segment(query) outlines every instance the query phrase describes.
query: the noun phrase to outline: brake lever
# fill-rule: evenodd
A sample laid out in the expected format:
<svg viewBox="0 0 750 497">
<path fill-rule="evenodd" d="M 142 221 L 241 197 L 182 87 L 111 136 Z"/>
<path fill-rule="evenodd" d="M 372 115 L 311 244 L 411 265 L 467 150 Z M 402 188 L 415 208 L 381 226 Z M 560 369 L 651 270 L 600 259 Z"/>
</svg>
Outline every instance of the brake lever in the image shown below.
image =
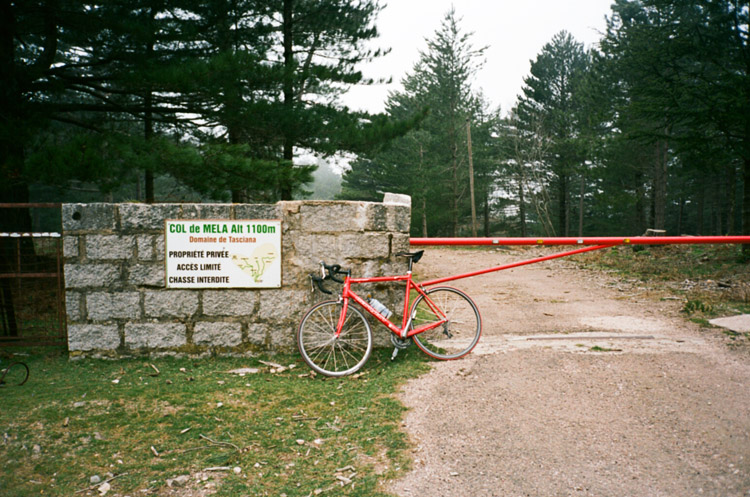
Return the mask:
<svg viewBox="0 0 750 497">
<path fill-rule="evenodd" d="M 323 261 L 320 262 L 321 272 L 321 276 L 322 280 L 330 279 L 338 283 L 343 284 L 345 281 L 337 277 L 338 274 L 345 274 L 341 270 L 341 266 L 337 264 L 332 265 L 328 265 Z"/>
<path fill-rule="evenodd" d="M 331 295 L 334 293 L 324 288 L 322 284 L 323 280 L 320 278 L 310 273 L 310 277 L 313 284 L 318 287 L 319 290 L 324 293 Z M 314 291 L 314 286 L 313 288 L 313 293 Z"/>
</svg>

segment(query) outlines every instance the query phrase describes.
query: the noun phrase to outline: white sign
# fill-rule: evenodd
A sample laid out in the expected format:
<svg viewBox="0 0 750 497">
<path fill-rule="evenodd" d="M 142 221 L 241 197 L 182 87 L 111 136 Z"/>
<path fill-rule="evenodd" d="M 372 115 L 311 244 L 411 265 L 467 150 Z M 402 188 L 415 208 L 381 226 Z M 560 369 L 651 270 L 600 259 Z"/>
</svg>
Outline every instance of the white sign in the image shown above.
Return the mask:
<svg viewBox="0 0 750 497">
<path fill-rule="evenodd" d="M 167 220 L 165 224 L 166 288 L 279 288 L 281 284 L 281 220 Z"/>
</svg>

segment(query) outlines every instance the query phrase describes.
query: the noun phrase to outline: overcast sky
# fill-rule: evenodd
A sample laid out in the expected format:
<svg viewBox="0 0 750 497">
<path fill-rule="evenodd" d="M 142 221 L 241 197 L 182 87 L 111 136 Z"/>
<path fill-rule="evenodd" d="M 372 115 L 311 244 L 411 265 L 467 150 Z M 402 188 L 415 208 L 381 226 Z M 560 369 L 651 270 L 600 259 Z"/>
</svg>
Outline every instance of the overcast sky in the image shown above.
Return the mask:
<svg viewBox="0 0 750 497">
<path fill-rule="evenodd" d="M 488 46 L 484 68 L 477 74 L 474 87 L 482 89 L 493 108 L 500 105 L 504 115 L 514 103 L 523 83 L 523 78 L 529 74 L 530 63 L 555 34 L 564 29 L 571 33 L 576 40 L 584 43 L 587 48 L 598 42 L 605 29 L 605 15 L 610 15 L 611 0 L 463 0 L 459 2 L 448 0 L 390 0 L 378 17 L 377 24 L 380 34 L 376 46 L 391 47 L 391 53 L 362 67 L 365 76 L 371 78 L 393 78 L 393 83 L 352 88 L 343 99 L 345 104 L 352 108 L 376 112 L 382 112 L 389 91 L 401 88 L 401 80 L 413 67 L 419 56 L 419 52 L 426 49 L 426 39 L 432 39 L 444 16 L 454 4 L 463 31 L 473 32 L 472 43 L 475 47 Z"/>
</svg>

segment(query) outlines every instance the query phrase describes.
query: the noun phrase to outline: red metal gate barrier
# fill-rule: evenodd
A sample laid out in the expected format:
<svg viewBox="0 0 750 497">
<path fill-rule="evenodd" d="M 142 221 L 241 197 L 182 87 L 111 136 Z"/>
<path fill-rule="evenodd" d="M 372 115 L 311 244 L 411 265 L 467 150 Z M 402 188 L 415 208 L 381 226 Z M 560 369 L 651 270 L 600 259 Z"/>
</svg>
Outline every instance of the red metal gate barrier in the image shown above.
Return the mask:
<svg viewBox="0 0 750 497">
<path fill-rule="evenodd" d="M 469 238 L 411 238 L 410 245 L 499 245 L 510 246 L 539 245 L 543 246 L 562 245 L 601 245 L 605 247 L 621 245 L 654 245 L 677 244 L 750 244 L 750 236 L 681 236 L 677 237 L 661 236 L 638 236 L 634 237 L 558 237 L 536 238 L 527 237 Z"/>
<path fill-rule="evenodd" d="M 750 244 L 750 236 L 685 236 L 677 237 L 655 236 L 639 236 L 635 237 L 585 237 L 579 238 L 569 237 L 525 238 L 411 238 L 409 243 L 413 246 L 437 246 L 441 245 L 458 246 L 530 246 L 581 245 L 585 247 L 569 251 L 503 265 L 473 272 L 423 282 L 424 286 L 433 285 L 488 273 L 573 255 L 621 245 L 655 245 L 678 244 Z"/>
</svg>

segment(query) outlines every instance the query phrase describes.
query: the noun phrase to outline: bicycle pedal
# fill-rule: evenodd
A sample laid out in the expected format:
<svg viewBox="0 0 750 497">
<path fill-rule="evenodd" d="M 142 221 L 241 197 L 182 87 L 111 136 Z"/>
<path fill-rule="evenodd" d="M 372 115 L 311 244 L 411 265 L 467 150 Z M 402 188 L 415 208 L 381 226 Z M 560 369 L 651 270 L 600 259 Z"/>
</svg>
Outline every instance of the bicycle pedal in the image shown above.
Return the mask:
<svg viewBox="0 0 750 497">
<path fill-rule="evenodd" d="M 391 361 L 394 361 L 399 352 L 399 348 L 395 347 L 391 357 Z"/>
</svg>

